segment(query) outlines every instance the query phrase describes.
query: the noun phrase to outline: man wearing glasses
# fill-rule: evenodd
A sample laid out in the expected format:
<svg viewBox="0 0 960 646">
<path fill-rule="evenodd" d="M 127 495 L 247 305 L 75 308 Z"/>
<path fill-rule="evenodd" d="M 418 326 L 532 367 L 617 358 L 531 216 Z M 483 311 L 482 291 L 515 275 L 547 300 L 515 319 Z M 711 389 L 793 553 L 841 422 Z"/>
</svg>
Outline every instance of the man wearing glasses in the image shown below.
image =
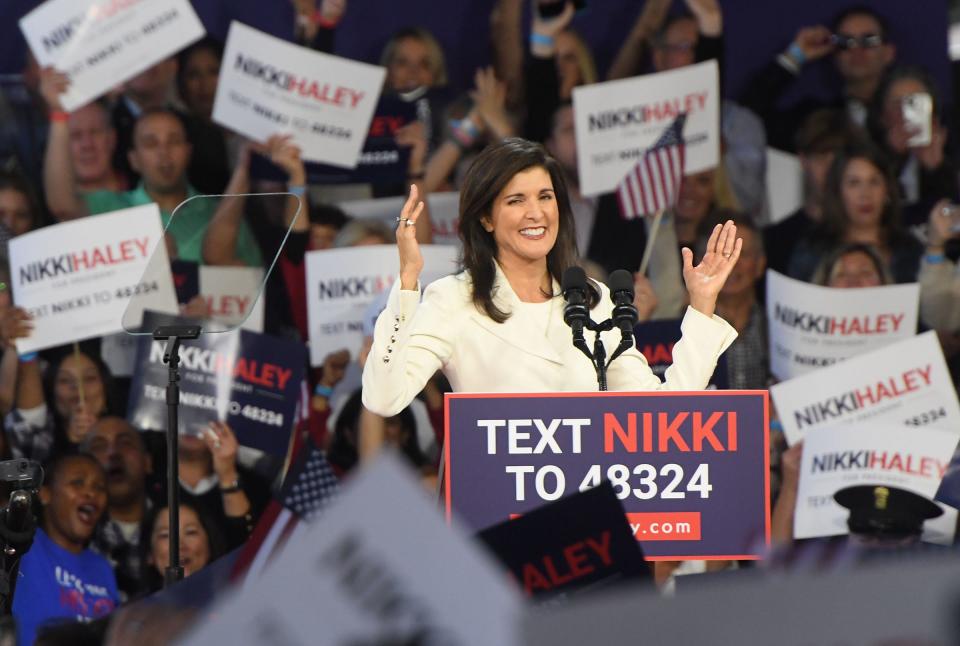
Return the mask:
<svg viewBox="0 0 960 646">
<path fill-rule="evenodd" d="M 867 110 L 884 72 L 896 56 L 895 46 L 889 42 L 887 24 L 883 17 L 868 8 L 860 6 L 843 10 L 834 21 L 832 30 L 821 25 L 801 28 L 788 48 L 754 77 L 745 90 L 741 101 L 763 118 L 770 144 L 785 150 L 792 150 L 794 135 L 806 116 L 818 108 L 836 107 L 811 98 L 805 99 L 785 110 L 778 108 L 777 103 L 799 74 L 804 65 L 832 54 L 843 84 L 842 101 L 852 122 L 861 126 L 865 125 Z"/>
</svg>

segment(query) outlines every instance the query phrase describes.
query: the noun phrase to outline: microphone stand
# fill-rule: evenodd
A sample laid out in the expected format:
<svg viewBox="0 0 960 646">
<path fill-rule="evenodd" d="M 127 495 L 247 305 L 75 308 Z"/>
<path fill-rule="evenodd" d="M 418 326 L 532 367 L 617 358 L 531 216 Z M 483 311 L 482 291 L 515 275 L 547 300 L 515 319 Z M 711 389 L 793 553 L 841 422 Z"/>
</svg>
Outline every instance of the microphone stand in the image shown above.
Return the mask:
<svg viewBox="0 0 960 646">
<path fill-rule="evenodd" d="M 176 326 L 160 326 L 153 333 L 153 340 L 167 340 L 162 362 L 168 365 L 168 384 L 166 390 L 166 401 L 168 415 L 167 436 L 167 463 L 169 532 L 168 536 L 169 562 L 164 574 L 164 585 L 169 586 L 183 579 L 184 571 L 180 563 L 179 546 L 179 476 L 178 445 L 179 433 L 178 412 L 180 400 L 179 377 L 179 350 L 181 341 L 199 338 L 201 327 L 196 325 L 178 325 Z"/>
</svg>

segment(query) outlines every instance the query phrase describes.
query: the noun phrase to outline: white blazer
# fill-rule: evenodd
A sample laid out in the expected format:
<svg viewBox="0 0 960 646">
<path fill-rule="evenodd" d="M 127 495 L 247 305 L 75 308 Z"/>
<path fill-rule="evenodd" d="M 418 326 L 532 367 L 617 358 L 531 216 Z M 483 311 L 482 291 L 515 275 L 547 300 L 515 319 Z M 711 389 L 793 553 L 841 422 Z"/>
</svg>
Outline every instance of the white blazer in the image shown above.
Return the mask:
<svg viewBox="0 0 960 646">
<path fill-rule="evenodd" d="M 405 408 L 437 370 L 442 370 L 456 392 L 589 392 L 598 390 L 595 370 L 589 359 L 572 345 L 571 329 L 563 320 L 564 300 L 559 295 L 535 312 L 520 301 L 498 265 L 493 291 L 495 305 L 512 315 L 503 323 L 497 323 L 476 308 L 471 299 L 470 280 L 466 272 L 435 281 L 427 287 L 421 304 L 419 290 L 401 290 L 399 279 L 394 284 L 386 306 L 376 321 L 373 345 L 365 365 L 362 378 L 364 407 L 379 415 L 392 416 Z M 653 374 L 642 354 L 634 347 L 617 358 L 608 370 L 608 388 L 621 391 L 670 390 L 700 390 L 706 387 L 720 355 L 736 338 L 736 331 L 723 319 L 688 308 L 681 324 L 682 337 L 673 350 L 674 363 L 665 373 L 665 383 Z M 608 318 L 613 308 L 607 287 L 601 285 L 601 300 L 591 313 L 597 321 Z M 614 330 L 601 334 L 609 358 L 619 344 L 621 332 Z M 592 350 L 594 332 L 584 332 Z M 554 293 L 560 294 L 559 285 L 554 282 Z"/>
</svg>

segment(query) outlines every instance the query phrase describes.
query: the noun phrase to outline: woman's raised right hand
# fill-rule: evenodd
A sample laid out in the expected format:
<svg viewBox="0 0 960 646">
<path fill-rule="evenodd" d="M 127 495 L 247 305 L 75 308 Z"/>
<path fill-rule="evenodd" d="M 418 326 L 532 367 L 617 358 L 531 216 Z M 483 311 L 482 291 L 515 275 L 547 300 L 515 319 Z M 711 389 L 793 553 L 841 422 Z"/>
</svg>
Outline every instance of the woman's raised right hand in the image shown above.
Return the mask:
<svg viewBox="0 0 960 646">
<path fill-rule="evenodd" d="M 424 210 L 425 203 L 419 200 L 417 185 L 411 185 L 410 194 L 401 211 L 396 232 L 396 237 L 400 260 L 400 270 L 401 290 L 416 290 L 418 280 L 424 264 L 416 237 L 416 221 Z"/>
</svg>

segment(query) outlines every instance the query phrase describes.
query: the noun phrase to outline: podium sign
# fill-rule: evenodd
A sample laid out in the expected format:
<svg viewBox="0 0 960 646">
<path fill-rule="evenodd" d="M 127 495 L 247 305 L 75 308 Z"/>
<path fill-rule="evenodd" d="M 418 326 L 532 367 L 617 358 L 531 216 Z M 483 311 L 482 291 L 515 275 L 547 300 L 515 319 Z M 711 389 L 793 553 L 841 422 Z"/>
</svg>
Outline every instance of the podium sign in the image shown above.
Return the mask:
<svg viewBox="0 0 960 646">
<path fill-rule="evenodd" d="M 626 512 L 632 534 L 640 542 L 647 560 L 717 559 L 759 559 L 769 540 L 768 412 L 766 391 L 706 391 L 659 393 L 448 394 L 446 400 L 446 470 L 445 497 L 447 513 L 478 531 L 609 479 Z"/>
</svg>

